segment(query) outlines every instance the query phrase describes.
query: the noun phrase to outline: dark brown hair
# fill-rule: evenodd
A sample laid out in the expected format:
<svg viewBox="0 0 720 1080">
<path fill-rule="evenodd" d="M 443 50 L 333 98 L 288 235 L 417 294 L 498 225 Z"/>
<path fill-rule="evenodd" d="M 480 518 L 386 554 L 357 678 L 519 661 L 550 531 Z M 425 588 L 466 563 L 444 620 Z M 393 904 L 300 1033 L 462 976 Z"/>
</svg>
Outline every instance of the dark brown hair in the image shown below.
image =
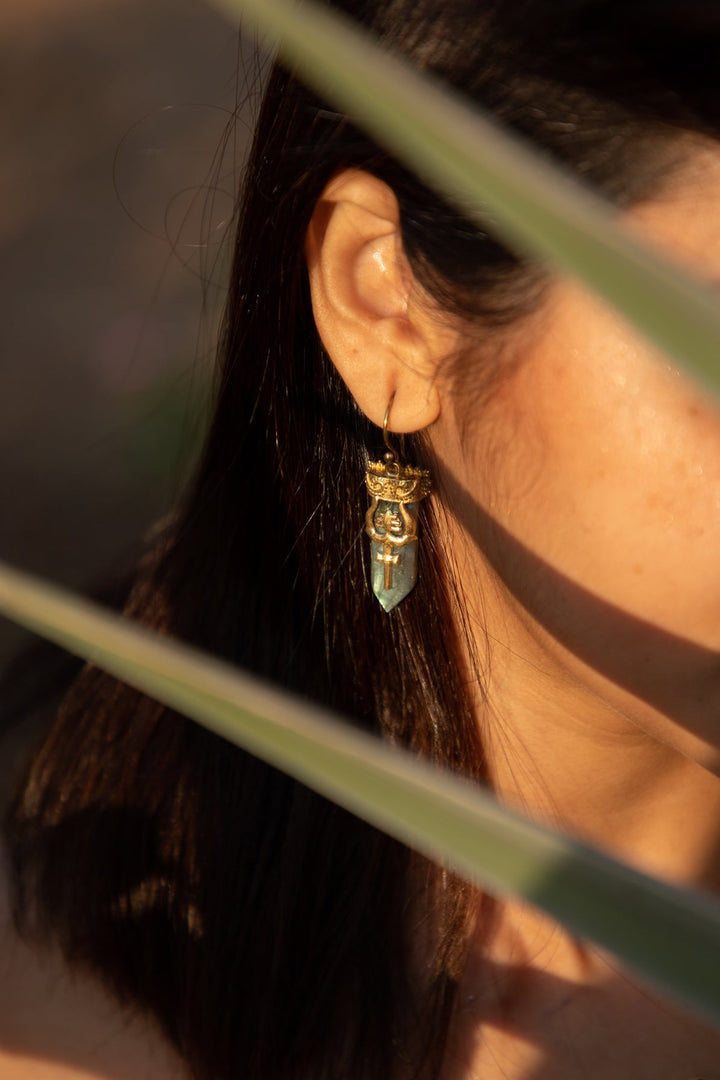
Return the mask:
<svg viewBox="0 0 720 1080">
<path fill-rule="evenodd" d="M 279 773 L 90 666 L 79 675 L 20 781 L 6 826 L 19 932 L 37 941 L 58 940 L 69 962 L 96 972 L 120 997 L 154 1014 L 199 1080 L 353 1080 L 436 1075 L 442 1061 L 472 895 L 396 843 Z M 148 546 L 125 608 L 131 617 L 198 645 L 353 718 L 355 722 L 482 781 L 486 776 L 476 719 L 463 685 L 461 600 L 427 509 L 421 576 L 415 591 L 388 616 L 367 589 L 363 529 L 365 455 L 381 448 L 379 433 L 359 412 L 321 346 L 312 319 L 302 244 L 313 207 L 330 177 L 346 166 L 368 170 L 390 184 L 399 201 L 405 252 L 419 281 L 447 310 L 490 328 L 496 337 L 541 301 L 544 277 L 453 210 L 280 65 L 271 73 L 245 178 L 220 357 L 214 416 L 201 461 L 177 512 Z M 681 132 L 717 137 L 720 126 L 715 69 L 720 30 L 713 4 L 585 0 L 343 0 L 337 4 L 376 32 L 386 46 L 450 82 L 624 206 L 648 196 L 665 177 Z M 408 458 L 429 461 L 421 436 L 407 448 Z"/>
</svg>

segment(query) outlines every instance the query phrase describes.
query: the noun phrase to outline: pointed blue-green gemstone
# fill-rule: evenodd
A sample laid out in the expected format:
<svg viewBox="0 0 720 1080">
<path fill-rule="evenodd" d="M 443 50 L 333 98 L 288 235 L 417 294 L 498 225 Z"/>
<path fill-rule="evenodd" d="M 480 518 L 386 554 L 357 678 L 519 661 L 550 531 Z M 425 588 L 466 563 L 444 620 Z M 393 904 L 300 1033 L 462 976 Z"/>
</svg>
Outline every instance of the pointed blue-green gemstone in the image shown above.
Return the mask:
<svg viewBox="0 0 720 1080">
<path fill-rule="evenodd" d="M 397 561 L 389 566 L 390 588 L 386 587 L 386 568 L 385 549 L 382 542 L 370 541 L 371 563 L 371 586 L 376 597 L 386 612 L 390 611 L 411 592 L 416 583 L 417 575 L 418 540 L 414 539 L 401 547 L 394 547 L 390 553 L 392 557 L 397 557 Z M 380 512 L 394 505 L 381 500 L 378 507 Z M 418 504 L 407 504 L 407 509 L 415 516 Z"/>
</svg>

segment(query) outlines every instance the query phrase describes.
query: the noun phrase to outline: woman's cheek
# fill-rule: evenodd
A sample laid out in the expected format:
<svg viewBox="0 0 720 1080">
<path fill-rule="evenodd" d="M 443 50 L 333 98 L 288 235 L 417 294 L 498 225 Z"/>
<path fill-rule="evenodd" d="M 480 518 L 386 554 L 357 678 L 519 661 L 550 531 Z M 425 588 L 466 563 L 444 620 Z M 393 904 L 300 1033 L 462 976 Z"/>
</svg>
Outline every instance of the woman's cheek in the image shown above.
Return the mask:
<svg viewBox="0 0 720 1080">
<path fill-rule="evenodd" d="M 496 441 L 494 452 L 482 445 L 479 456 L 494 464 L 495 474 L 479 481 L 478 499 L 496 523 L 537 559 L 581 587 L 634 616 L 705 645 L 720 646 L 720 577 L 717 554 L 720 543 L 720 413 L 692 384 L 620 320 L 577 286 L 569 285 L 555 296 L 544 334 L 518 366 L 510 382 L 493 401 L 486 428 Z"/>
</svg>

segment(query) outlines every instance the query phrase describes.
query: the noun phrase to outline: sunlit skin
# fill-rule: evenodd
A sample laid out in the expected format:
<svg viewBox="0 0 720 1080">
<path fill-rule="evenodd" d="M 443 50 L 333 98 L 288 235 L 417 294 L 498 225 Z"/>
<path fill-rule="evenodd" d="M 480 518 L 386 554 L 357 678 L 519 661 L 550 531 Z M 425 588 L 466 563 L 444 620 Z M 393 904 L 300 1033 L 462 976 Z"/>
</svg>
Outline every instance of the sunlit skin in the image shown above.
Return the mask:
<svg viewBox="0 0 720 1080">
<path fill-rule="evenodd" d="M 539 819 L 558 823 L 637 866 L 674 881 L 720 891 L 720 412 L 685 375 L 612 311 L 573 281 L 556 278 L 540 311 L 514 331 L 509 352 L 442 316 L 416 286 L 402 255 L 393 195 L 373 178 L 347 172 L 331 183 L 308 235 L 307 251 L 316 320 L 325 345 L 361 408 L 379 425 L 392 392 L 394 431 L 427 430 L 433 448 L 448 549 L 460 579 L 475 632 L 469 670 L 494 784 L 500 796 Z M 597 952 L 579 947 L 564 932 L 518 905 L 507 905 L 500 930 L 469 962 L 446 1080 L 530 1077 L 534 1080 L 720 1077 L 720 1036 L 640 991 Z M 626 224 L 709 282 L 720 279 L 720 150 L 703 150 L 658 198 L 625 214 Z M 446 358 L 461 353 L 477 372 L 477 394 L 466 366 L 459 383 Z M 508 366 L 484 393 L 483 379 L 495 351 Z M 488 998 L 488 954 L 496 976 L 496 996 Z M 505 1001 L 502 1018 L 487 1019 Z"/>
</svg>

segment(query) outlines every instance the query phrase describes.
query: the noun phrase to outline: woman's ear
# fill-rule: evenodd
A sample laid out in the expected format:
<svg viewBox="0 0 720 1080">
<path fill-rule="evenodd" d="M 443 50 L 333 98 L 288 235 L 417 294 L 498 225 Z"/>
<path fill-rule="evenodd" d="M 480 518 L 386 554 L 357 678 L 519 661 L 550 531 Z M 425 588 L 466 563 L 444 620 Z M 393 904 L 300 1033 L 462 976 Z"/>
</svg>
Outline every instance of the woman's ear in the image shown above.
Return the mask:
<svg viewBox="0 0 720 1080">
<path fill-rule="evenodd" d="M 306 237 L 306 254 L 315 322 L 324 346 L 361 410 L 374 424 L 381 426 L 389 402 L 394 393 L 390 428 L 397 432 L 415 432 L 434 422 L 440 411 L 440 395 L 436 376 L 442 359 L 457 347 L 460 336 L 442 322 L 416 284 L 404 254 L 400 235 L 398 202 L 390 188 L 376 177 L 358 170 L 344 170 L 328 184 L 315 209 Z"/>
</svg>

